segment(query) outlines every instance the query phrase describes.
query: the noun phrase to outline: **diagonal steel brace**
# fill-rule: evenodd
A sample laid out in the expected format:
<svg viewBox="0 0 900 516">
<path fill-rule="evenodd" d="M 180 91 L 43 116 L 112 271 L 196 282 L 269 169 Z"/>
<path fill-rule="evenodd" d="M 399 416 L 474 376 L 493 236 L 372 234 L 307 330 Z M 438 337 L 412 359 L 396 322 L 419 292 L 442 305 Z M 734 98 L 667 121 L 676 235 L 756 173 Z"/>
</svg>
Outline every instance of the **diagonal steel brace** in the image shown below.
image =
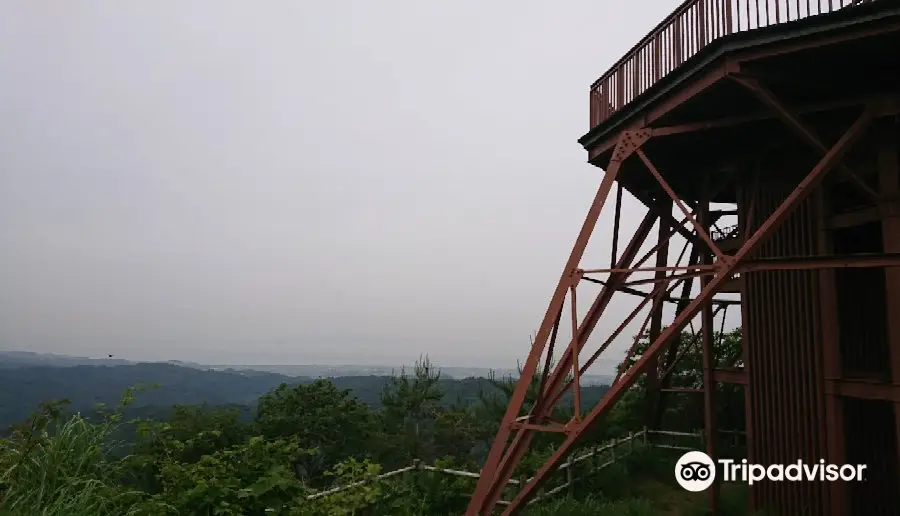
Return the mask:
<svg viewBox="0 0 900 516">
<path fill-rule="evenodd" d="M 730 261 L 724 264 L 716 276 L 703 287 L 698 297 L 691 302 L 682 314 L 658 336 L 632 368 L 605 394 L 603 398 L 575 429 L 568 436 L 547 461 L 526 484 L 506 509 L 503 514 L 516 514 L 523 508 L 525 503 L 547 479 L 547 475 L 570 451 L 575 443 L 587 429 L 621 397 L 668 341 L 685 327 L 688 323 L 731 276 L 741 261 L 753 251 L 758 244 L 773 233 L 822 180 L 826 173 L 836 166 L 840 160 L 871 123 L 872 113 L 868 106 L 863 113 L 819 162 L 742 246 Z M 488 511 L 494 506 L 485 507 Z"/>
</svg>

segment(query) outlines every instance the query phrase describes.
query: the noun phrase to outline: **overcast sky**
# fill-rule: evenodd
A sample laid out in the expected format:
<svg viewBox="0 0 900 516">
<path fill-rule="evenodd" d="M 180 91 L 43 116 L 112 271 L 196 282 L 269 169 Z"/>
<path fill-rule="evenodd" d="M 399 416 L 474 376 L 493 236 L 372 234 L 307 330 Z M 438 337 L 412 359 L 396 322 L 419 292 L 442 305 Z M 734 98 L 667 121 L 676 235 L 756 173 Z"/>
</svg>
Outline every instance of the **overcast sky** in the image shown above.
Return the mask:
<svg viewBox="0 0 900 516">
<path fill-rule="evenodd" d="M 425 354 L 446 365 L 512 365 L 527 354 L 529 336 L 537 327 L 603 171 L 586 164 L 586 153 L 575 141 L 587 130 L 589 85 L 680 2 L 674 0 L 633 2 L 583 1 L 265 1 L 3 1 L 0 39 L 0 348 L 138 359 L 176 359 L 218 363 L 392 363 Z M 611 212 L 606 212 L 588 255 L 600 268 L 608 263 Z M 601 327 L 608 333 L 631 307 L 617 304 Z M 627 228 L 644 212 L 629 205 Z"/>
</svg>

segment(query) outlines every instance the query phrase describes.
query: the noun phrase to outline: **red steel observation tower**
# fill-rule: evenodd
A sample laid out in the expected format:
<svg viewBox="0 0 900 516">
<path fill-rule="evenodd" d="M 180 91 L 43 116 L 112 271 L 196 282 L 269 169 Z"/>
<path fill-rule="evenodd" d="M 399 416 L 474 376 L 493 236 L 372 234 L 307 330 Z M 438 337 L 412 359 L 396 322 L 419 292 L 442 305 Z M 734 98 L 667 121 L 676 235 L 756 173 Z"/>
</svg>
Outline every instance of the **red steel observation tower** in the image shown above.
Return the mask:
<svg viewBox="0 0 900 516">
<path fill-rule="evenodd" d="M 660 428 L 663 405 L 674 396 L 703 397 L 705 436 L 717 435 L 714 410 L 717 386 L 728 383 L 744 386 L 748 461 L 759 464 L 817 462 L 867 464 L 869 474 L 864 482 L 763 482 L 750 487 L 750 507 L 784 515 L 900 515 L 900 233 L 900 2 L 892 0 L 686 0 L 590 87 L 590 131 L 579 140 L 600 173 L 598 189 L 549 304 L 473 494 L 467 515 L 517 514 L 592 427 L 645 374 L 650 406 L 647 425 Z M 649 346 L 594 407 L 580 406 L 580 379 L 617 335 L 592 333 L 608 307 L 624 297 L 640 303 L 630 317 L 650 333 Z M 561 444 L 531 479 L 524 479 L 510 503 L 497 504 L 536 434 L 559 433 Z M 581 263 L 603 207 L 616 210 L 611 263 Z M 740 310 L 743 339 L 740 352 L 725 360 L 716 357 L 715 321 L 730 306 Z M 693 392 L 677 392 L 669 386 L 671 368 L 687 351 L 702 355 L 703 386 Z M 644 204 L 646 213 L 633 235 L 621 235 L 619 212 L 624 189 Z M 568 391 L 574 391 L 575 417 L 569 421 L 551 421 L 551 411 Z M 697 320 L 697 350 L 682 349 L 680 334 Z M 690 250 L 675 264 L 668 243 L 677 233 Z M 526 392 L 533 380 L 541 384 L 538 400 L 526 408 Z M 602 284 L 598 296 L 576 298 L 580 286 Z M 718 483 L 707 490 L 712 514 L 717 513 Z M 717 439 L 706 439 L 706 454 L 717 457 Z M 571 338 L 557 340 L 558 328 L 571 324 Z M 728 216 L 736 220 L 732 228 L 719 227 Z M 730 211 L 713 207 L 731 203 Z"/>
</svg>

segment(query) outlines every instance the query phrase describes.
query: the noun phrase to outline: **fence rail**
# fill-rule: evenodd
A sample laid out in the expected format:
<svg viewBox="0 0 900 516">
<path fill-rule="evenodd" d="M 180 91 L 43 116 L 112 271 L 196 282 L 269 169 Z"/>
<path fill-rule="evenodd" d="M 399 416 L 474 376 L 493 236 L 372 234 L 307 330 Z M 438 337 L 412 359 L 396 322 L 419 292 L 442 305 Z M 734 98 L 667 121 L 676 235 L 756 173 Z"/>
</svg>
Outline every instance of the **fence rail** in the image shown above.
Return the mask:
<svg viewBox="0 0 900 516">
<path fill-rule="evenodd" d="M 589 475 L 612 465 L 634 452 L 637 442 L 647 447 L 691 451 L 699 448 L 693 447 L 655 443 L 648 438 L 652 435 L 697 439 L 702 442 L 703 432 L 682 432 L 651 430 L 645 428 L 637 432 L 632 432 L 626 437 L 593 446 L 586 453 L 570 455 L 568 460 L 556 468 L 555 473 L 565 473 L 565 482 L 544 492 L 540 493 L 527 503 L 532 504 L 550 497 L 565 490 L 571 490 L 577 481 Z M 316 493 L 307 496 L 307 500 L 311 501 L 407 473 L 427 471 L 452 476 L 476 479 L 481 475 L 476 472 L 437 467 L 424 464 L 417 460 L 411 465 L 399 469 Z M 586 461 L 592 461 L 589 474 L 576 478 L 574 474 L 574 466 Z M 525 479 L 509 479 L 507 486 L 530 482 L 532 478 Z M 745 433 L 739 431 L 719 430 L 720 434 L 736 437 Z M 509 506 L 510 501 L 500 500 L 497 504 Z M 597 459 L 608 459 L 598 464 Z M 624 452 L 620 451 L 623 446 L 627 448 Z"/>
<path fill-rule="evenodd" d="M 686 0 L 618 61 L 590 87 L 590 128 L 596 127 L 713 41 L 724 36 L 825 14 L 874 0 Z"/>
</svg>

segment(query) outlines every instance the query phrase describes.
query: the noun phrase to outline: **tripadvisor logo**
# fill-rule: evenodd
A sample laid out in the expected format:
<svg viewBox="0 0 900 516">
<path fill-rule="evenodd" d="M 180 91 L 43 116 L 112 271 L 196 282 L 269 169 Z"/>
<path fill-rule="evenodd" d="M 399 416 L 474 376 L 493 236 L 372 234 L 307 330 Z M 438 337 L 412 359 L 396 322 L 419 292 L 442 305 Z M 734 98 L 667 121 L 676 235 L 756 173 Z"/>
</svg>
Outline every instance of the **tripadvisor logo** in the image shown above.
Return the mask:
<svg viewBox="0 0 900 516">
<path fill-rule="evenodd" d="M 817 463 L 807 464 L 800 460 L 790 464 L 774 464 L 767 466 L 751 464 L 745 459 L 739 462 L 729 459 L 718 459 L 718 464 L 722 467 L 722 481 L 741 481 L 751 485 L 762 480 L 775 481 L 860 481 L 865 479 L 864 473 L 867 465 L 843 465 L 829 464 L 822 460 Z M 714 482 L 717 472 L 716 463 L 705 453 L 698 451 L 691 451 L 683 455 L 677 462 L 675 468 L 675 478 L 679 485 L 686 490 L 696 492 L 705 490 Z"/>
<path fill-rule="evenodd" d="M 697 492 L 707 489 L 714 482 L 716 475 L 716 469 L 715 464 L 707 454 L 699 451 L 692 451 L 684 454 L 677 462 L 675 466 L 675 476 L 676 480 L 681 487 L 688 491 Z"/>
</svg>

